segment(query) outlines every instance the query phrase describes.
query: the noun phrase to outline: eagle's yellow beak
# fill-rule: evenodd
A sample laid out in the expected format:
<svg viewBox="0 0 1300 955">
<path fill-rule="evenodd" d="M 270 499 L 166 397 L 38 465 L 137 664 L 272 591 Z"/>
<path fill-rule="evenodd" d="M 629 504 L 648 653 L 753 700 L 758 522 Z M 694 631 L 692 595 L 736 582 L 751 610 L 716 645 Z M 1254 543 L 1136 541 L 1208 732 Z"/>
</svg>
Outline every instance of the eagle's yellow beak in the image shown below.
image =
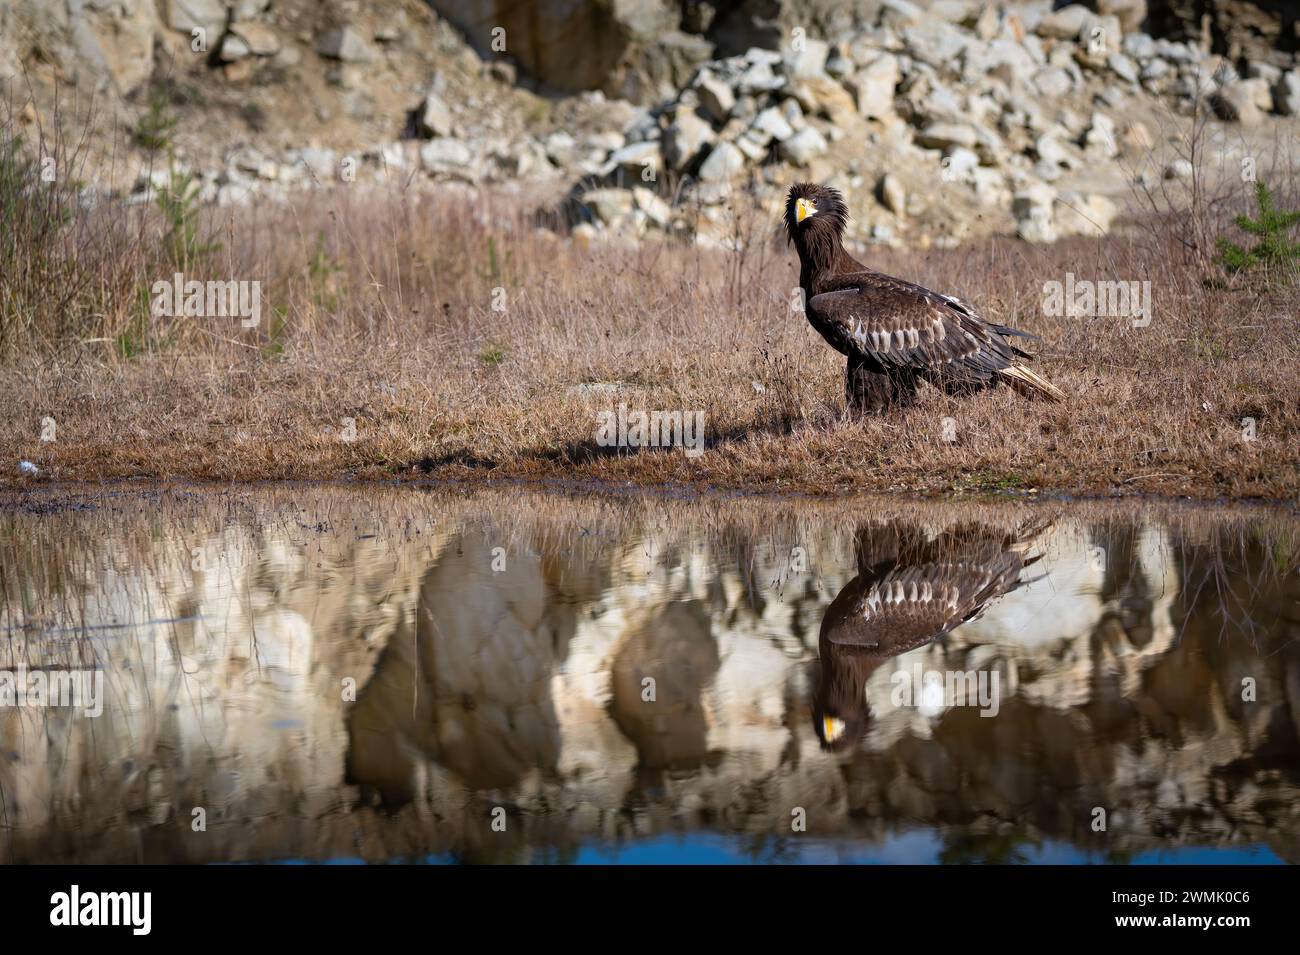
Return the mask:
<svg viewBox="0 0 1300 955">
<path fill-rule="evenodd" d="M 823 737 L 827 743 L 834 743 L 842 736 L 845 730 L 845 725 L 843 721 L 834 717 L 826 716 L 823 720 Z"/>
<path fill-rule="evenodd" d="M 803 198 L 796 199 L 796 212 L 797 222 L 801 222 L 806 218 L 814 215 L 818 212 L 815 204 L 811 200 Z"/>
</svg>

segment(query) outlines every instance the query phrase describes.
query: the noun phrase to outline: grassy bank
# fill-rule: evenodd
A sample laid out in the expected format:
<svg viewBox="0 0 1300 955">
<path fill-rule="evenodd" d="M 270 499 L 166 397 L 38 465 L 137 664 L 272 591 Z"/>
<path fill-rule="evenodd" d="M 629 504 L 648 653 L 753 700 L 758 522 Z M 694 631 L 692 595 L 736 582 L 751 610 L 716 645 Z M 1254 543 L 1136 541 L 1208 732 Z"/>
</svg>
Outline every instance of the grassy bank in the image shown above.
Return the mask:
<svg viewBox="0 0 1300 955">
<path fill-rule="evenodd" d="M 0 285 L 0 382 L 7 412 L 0 421 L 0 472 L 8 485 L 52 479 L 186 478 L 219 480 L 435 477 L 564 478 L 830 493 L 899 489 L 926 492 L 1002 489 L 1294 499 L 1300 489 L 1300 350 L 1294 276 L 1261 270 L 1230 277 L 1211 264 L 1212 249 L 1188 247 L 1186 218 L 1155 219 L 1106 239 L 1039 247 L 1004 239 L 943 251 L 866 250 L 871 265 L 967 298 L 991 318 L 1040 335 L 1034 367 L 1072 396 L 1062 405 L 1035 404 L 1005 390 L 961 400 L 929 391 L 912 408 L 858 421 L 844 415 L 842 363 L 791 305 L 798 263 L 776 236 L 776 216 L 757 208 L 737 226 L 738 252 L 676 244 L 580 245 L 539 227 L 533 200 L 464 190 L 433 193 L 323 186 L 290 205 L 204 211 L 158 203 L 81 205 L 65 180 L 36 193 L 7 165 Z M 181 272 L 186 278 L 260 281 L 260 320 L 152 315 L 153 284 Z M 603 448 L 596 438 L 600 414 L 628 408 L 704 413 L 704 452 Z M 1044 282 L 1066 282 L 1067 272 L 1079 279 L 1150 281 L 1152 319 L 1142 328 L 1123 316 L 1054 317 L 1044 314 Z M 1250 209 L 1246 194 L 1210 211 L 1233 236 L 1230 215 Z M 35 462 L 42 474 L 22 476 L 18 461 Z"/>
</svg>

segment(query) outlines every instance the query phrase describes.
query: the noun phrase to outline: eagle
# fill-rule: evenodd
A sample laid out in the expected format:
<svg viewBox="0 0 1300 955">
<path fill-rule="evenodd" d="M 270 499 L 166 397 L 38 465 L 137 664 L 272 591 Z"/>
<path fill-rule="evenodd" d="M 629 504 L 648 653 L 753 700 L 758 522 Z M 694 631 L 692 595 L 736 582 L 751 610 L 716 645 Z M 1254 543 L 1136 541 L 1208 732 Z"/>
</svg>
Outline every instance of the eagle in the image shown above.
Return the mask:
<svg viewBox="0 0 1300 955">
<path fill-rule="evenodd" d="M 1060 402 L 1066 395 L 1020 361 L 1032 357 L 1013 343 L 1012 339 L 1035 337 L 1017 329 L 986 321 L 970 303 L 868 268 L 845 251 L 842 238 L 849 217 L 843 195 L 834 188 L 808 182 L 795 184 L 787 193 L 784 228 L 800 259 L 800 282 L 807 319 L 834 349 L 847 356 L 846 397 L 852 411 L 879 411 L 892 404 L 902 405 L 910 401 L 922 380 L 949 393 L 962 394 L 1005 383 L 1026 395 Z"/>
<path fill-rule="evenodd" d="M 1042 557 L 1029 551 L 1048 524 L 1031 525 L 1010 534 L 980 523 L 955 524 L 933 538 L 900 522 L 860 525 L 855 534 L 856 577 L 841 590 L 824 613 L 819 636 L 819 670 L 811 710 L 814 731 L 824 749 L 838 752 L 856 744 L 867 732 L 870 715 L 864 689 L 872 673 L 889 659 L 928 644 L 982 613 L 991 602 L 1025 584 L 1022 572 Z"/>
</svg>

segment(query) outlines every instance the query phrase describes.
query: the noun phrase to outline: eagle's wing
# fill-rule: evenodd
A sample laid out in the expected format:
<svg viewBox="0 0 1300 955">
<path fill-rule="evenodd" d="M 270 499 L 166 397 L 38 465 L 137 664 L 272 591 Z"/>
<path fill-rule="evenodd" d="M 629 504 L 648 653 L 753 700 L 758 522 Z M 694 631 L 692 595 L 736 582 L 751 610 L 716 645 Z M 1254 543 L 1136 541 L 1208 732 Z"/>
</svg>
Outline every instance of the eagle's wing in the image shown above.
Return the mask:
<svg viewBox="0 0 1300 955">
<path fill-rule="evenodd" d="M 955 556 L 951 559 L 918 564 L 900 565 L 875 578 L 859 577 L 846 587 L 829 608 L 822 622 L 822 636 L 831 643 L 859 647 L 873 655 L 892 656 L 928 643 L 981 612 L 991 600 L 1017 587 L 1025 561 L 1016 551 L 1000 551 L 983 559 Z"/>
<path fill-rule="evenodd" d="M 1002 337 L 1026 334 L 1007 327 L 985 322 L 970 305 L 954 297 L 945 296 L 904 280 L 868 270 L 836 276 L 832 288 L 810 297 L 806 308 L 811 323 L 841 352 L 867 359 L 887 369 L 910 370 L 960 380 L 983 382 L 1027 355 Z"/>
</svg>

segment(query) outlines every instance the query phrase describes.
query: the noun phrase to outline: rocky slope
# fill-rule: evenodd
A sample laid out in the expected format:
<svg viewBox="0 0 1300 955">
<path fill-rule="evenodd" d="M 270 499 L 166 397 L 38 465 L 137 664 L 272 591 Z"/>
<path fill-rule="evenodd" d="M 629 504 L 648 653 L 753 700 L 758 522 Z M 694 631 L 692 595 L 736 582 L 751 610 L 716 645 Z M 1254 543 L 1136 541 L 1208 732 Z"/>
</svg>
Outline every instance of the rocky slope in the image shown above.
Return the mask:
<svg viewBox="0 0 1300 955">
<path fill-rule="evenodd" d="M 897 0 L 674 3 L 663 0 L 520 5 L 382 0 L 78 0 L 64 4 L 17 0 L 0 11 L 0 64 L 17 129 L 30 146 L 51 124 L 61 97 L 64 123 L 72 126 L 93 109 L 98 148 L 81 178 L 144 201 L 172 182 L 173 168 L 193 171 L 201 199 L 226 205 L 324 183 L 386 182 L 408 188 L 444 181 L 521 187 L 568 201 L 569 223 L 583 240 L 675 235 L 715 244 L 735 243 L 734 199 L 753 196 L 772 214 L 784 184 L 801 177 L 835 182 L 850 193 L 858 237 L 878 242 L 954 244 L 971 235 L 1011 231 L 1032 242 L 1107 231 L 1136 184 L 1190 176 L 1185 147 L 1194 108 L 1212 109 L 1218 117 L 1204 161 L 1223 175 L 1235 175 L 1242 157 L 1268 171 L 1277 145 L 1297 136 L 1300 93 L 1292 15 L 1276 4 L 1219 3 L 1199 23 L 1180 2 L 1101 0 L 1054 9 L 1049 1 Z"/>
</svg>

